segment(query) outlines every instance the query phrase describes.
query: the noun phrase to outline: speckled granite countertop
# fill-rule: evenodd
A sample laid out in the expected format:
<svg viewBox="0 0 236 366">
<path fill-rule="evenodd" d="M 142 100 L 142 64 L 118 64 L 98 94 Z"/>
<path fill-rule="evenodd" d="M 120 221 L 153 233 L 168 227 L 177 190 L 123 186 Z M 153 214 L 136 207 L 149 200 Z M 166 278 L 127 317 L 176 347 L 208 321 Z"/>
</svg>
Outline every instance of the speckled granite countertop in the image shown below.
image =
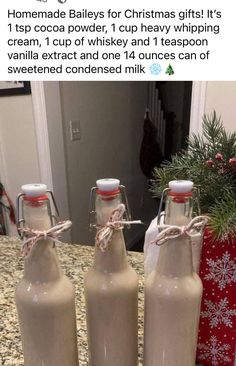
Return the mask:
<svg viewBox="0 0 236 366">
<path fill-rule="evenodd" d="M 14 291 L 16 285 L 22 276 L 23 268 L 23 258 L 19 255 L 20 241 L 16 238 L 12 238 L 0 236 L 0 366 L 24 366 L 23 359 L 21 342 L 15 304 L 14 297 Z M 74 284 L 76 291 L 76 301 L 78 342 L 80 366 L 88 366 L 87 355 L 87 346 L 85 312 L 83 286 L 83 276 L 92 263 L 93 259 L 93 247 L 63 244 L 63 246 L 58 247 L 58 252 L 62 268 Z M 141 360 L 142 344 L 143 320 L 143 255 L 139 253 L 129 253 L 129 259 L 132 265 L 140 276 L 139 309 L 139 355 Z"/>
</svg>

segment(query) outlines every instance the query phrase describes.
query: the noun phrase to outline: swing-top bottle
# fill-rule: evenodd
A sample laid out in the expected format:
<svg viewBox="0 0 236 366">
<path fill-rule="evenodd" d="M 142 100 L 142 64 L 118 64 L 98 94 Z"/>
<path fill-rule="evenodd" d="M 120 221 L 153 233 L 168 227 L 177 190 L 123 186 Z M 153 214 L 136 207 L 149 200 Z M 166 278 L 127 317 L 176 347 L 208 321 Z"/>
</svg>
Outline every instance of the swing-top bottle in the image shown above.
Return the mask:
<svg viewBox="0 0 236 366">
<path fill-rule="evenodd" d="M 145 287 L 145 308 L 144 331 L 144 366 L 194 366 L 197 342 L 198 327 L 202 292 L 202 284 L 200 279 L 193 269 L 191 242 L 189 237 L 183 234 L 176 238 L 169 239 L 161 245 L 158 260 L 155 270 L 150 273 L 146 280 Z M 192 186 L 191 182 L 172 181 L 169 185 L 167 196 L 165 212 L 164 223 L 181 226 L 189 223 L 192 216 L 193 203 L 192 196 Z"/>
<path fill-rule="evenodd" d="M 128 263 L 122 228 L 113 231 L 111 238 L 105 251 L 96 246 L 95 251 L 94 263 L 88 272 L 85 277 L 85 289 L 88 337 L 89 349 L 89 366 L 137 366 L 138 362 L 138 276 Z M 108 221 L 112 213 L 121 203 L 121 187 L 118 179 L 103 179 L 97 181 L 97 186 L 95 189 L 95 201 L 96 223 L 98 227 L 104 226 Z"/>
<path fill-rule="evenodd" d="M 23 277 L 17 286 L 15 296 L 19 320 L 22 341 L 23 345 L 24 362 L 24 366 L 78 366 L 78 359 L 76 329 L 75 302 L 75 294 L 73 286 L 69 279 L 64 275 L 60 267 L 55 246 L 52 239 L 45 238 L 37 242 L 26 257 L 24 261 L 24 273 Z M 45 231 L 51 228 L 53 223 L 52 216 L 51 200 L 53 197 L 52 193 L 48 191 L 46 185 L 42 184 L 28 184 L 21 187 L 23 192 L 18 197 L 18 225 L 23 224 L 23 226 L 33 230 Z"/>
</svg>

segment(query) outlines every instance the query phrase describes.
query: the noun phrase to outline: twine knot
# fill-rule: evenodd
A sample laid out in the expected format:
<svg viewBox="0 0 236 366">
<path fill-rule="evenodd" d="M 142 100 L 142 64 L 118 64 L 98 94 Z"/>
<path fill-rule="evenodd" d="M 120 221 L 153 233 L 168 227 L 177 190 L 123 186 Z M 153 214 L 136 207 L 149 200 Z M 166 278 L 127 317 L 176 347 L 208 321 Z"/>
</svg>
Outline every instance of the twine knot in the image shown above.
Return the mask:
<svg viewBox="0 0 236 366">
<path fill-rule="evenodd" d="M 185 226 L 167 225 L 157 225 L 160 230 L 156 237 L 150 244 L 155 244 L 160 246 L 170 239 L 178 238 L 179 237 L 183 235 L 187 236 L 191 238 L 203 233 L 203 231 L 208 221 L 208 217 L 206 216 L 198 216 L 194 218 Z"/>
<path fill-rule="evenodd" d="M 105 252 L 108 248 L 108 246 L 111 240 L 114 230 L 120 230 L 124 228 L 124 225 L 138 224 L 142 224 L 141 220 L 129 221 L 123 219 L 123 216 L 126 210 L 124 204 L 119 204 L 116 209 L 113 210 L 109 219 L 104 225 L 98 225 L 97 228 L 98 230 L 95 237 L 95 245 L 103 252 Z"/>
<path fill-rule="evenodd" d="M 24 257 L 28 257 L 30 254 L 33 248 L 37 243 L 39 241 L 43 239 L 45 240 L 50 239 L 54 241 L 53 245 L 55 245 L 55 243 L 62 243 L 59 239 L 60 235 L 61 234 L 66 231 L 69 230 L 72 225 L 72 221 L 67 220 L 65 221 L 60 222 L 53 227 L 47 230 L 42 231 L 38 230 L 35 230 L 28 227 L 25 227 L 19 228 L 19 232 L 21 232 L 25 237 L 22 245 L 22 249 L 21 250 Z"/>
</svg>

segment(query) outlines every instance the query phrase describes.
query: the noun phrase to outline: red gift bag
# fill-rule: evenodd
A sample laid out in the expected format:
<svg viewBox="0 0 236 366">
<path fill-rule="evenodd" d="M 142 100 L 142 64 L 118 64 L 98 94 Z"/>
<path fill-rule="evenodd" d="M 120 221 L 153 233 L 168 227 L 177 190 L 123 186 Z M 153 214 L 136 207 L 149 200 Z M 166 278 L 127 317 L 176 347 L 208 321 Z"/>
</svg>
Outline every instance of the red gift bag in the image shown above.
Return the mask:
<svg viewBox="0 0 236 366">
<path fill-rule="evenodd" d="M 201 309 L 201 314 L 199 328 L 199 333 L 197 353 L 197 361 L 206 366 L 234 366 L 235 359 L 236 337 L 236 238 L 230 242 L 226 241 L 223 242 L 213 241 L 210 232 L 206 230 L 204 235 L 202 252 L 202 256 L 200 268 L 200 276 L 204 287 Z"/>
</svg>

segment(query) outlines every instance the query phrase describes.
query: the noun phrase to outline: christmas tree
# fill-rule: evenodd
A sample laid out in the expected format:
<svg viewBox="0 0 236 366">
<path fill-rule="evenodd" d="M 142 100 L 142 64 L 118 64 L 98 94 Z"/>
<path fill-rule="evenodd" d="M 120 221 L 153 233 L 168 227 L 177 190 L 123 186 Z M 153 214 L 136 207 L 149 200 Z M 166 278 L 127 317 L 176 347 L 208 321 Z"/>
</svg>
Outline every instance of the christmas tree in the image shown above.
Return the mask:
<svg viewBox="0 0 236 366">
<path fill-rule="evenodd" d="M 174 73 L 174 71 L 170 63 L 169 66 L 167 68 L 165 73 L 169 75 L 173 75 Z"/>
<path fill-rule="evenodd" d="M 164 162 L 160 168 L 155 168 L 151 189 L 155 196 L 160 196 L 163 189 L 167 187 L 169 181 L 176 179 L 187 179 L 192 180 L 199 190 L 201 213 L 209 215 L 209 226 L 215 238 L 219 240 L 229 240 L 236 235 L 236 133 L 228 133 L 224 128 L 221 119 L 217 117 L 215 111 L 210 116 L 204 115 L 203 120 L 203 131 L 202 135 L 193 134 L 188 140 L 188 149 L 172 157 L 171 162 Z"/>
</svg>

